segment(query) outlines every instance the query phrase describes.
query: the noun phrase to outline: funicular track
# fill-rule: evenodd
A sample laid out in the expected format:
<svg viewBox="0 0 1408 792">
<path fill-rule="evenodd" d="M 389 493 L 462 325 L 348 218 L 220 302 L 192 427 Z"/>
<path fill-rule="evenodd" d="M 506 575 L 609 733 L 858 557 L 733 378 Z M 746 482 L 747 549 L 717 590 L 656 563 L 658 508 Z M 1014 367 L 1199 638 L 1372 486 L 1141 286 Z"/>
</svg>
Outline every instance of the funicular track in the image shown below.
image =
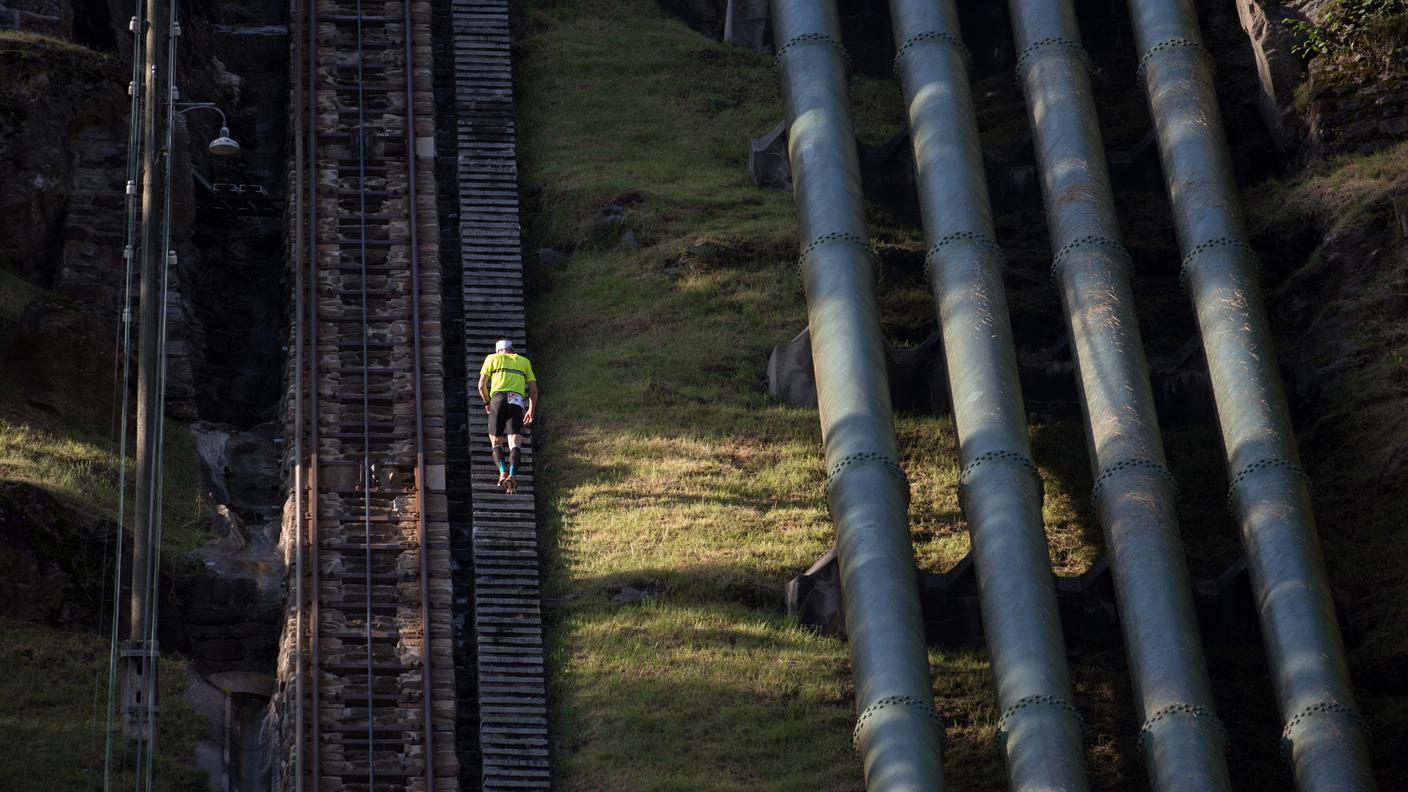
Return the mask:
<svg viewBox="0 0 1408 792">
<path fill-rule="evenodd" d="M 438 224 L 433 176 L 434 130 L 428 0 L 309 0 L 298 4 L 296 129 L 300 131 L 295 257 L 300 308 L 296 312 L 297 377 L 296 466 L 306 466 L 306 483 L 294 485 L 299 490 L 297 560 L 291 608 L 297 612 L 289 699 L 288 754 L 281 789 L 411 791 L 458 789 L 454 733 L 455 688 L 450 633 L 450 573 L 444 463 L 444 399 L 439 324 Z"/>
</svg>

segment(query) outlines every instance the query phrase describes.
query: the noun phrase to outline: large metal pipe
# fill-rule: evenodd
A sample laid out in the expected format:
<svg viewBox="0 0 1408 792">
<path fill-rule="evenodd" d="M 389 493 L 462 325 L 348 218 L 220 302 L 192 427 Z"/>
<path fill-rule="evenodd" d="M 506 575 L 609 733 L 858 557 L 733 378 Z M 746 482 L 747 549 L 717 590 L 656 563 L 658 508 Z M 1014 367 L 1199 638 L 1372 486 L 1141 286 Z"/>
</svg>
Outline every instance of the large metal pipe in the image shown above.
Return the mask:
<svg viewBox="0 0 1408 792">
<path fill-rule="evenodd" d="M 1141 727 L 1138 740 L 1155 790 L 1229 790 L 1230 782 L 1223 753 L 1224 730 L 1216 717 L 1176 517 L 1176 487 L 1167 468 L 1135 311 L 1130 277 L 1131 261 L 1122 244 L 1086 61 L 1071 0 L 1009 0 L 1019 57 L 1016 69 L 1026 95 L 1054 252 L 1052 273 L 1059 285 L 1077 370 L 1095 484 L 1092 496 L 1104 528 Z"/>
<path fill-rule="evenodd" d="M 997 693 L 999 733 L 1012 790 L 1075 790 L 1087 788 L 1082 762 L 1081 724 L 1072 696 L 1042 514 L 1042 481 L 1031 455 L 1003 279 L 1005 259 L 995 238 L 967 69 L 967 52 L 960 38 L 954 0 L 890 0 L 898 73 L 904 90 L 918 177 L 918 190 L 929 248 L 926 265 L 940 320 L 961 463 L 960 500 L 969 523 L 987 645 Z"/>
<path fill-rule="evenodd" d="M 1231 484 L 1228 498 L 1240 527 L 1284 729 L 1283 740 L 1298 788 L 1306 792 L 1369 790 L 1374 788 L 1363 721 L 1356 711 L 1350 678 L 1314 524 L 1307 481 L 1300 466 L 1261 292 L 1255 256 L 1247 239 L 1214 89 L 1212 57 L 1201 44 L 1195 8 L 1189 0 L 1130 0 L 1144 81 L 1154 120 L 1183 259 L 1183 276 L 1192 298 L 1209 367 Z"/>
<path fill-rule="evenodd" d="M 847 95 L 847 65 L 833 0 L 771 0 L 778 62 L 789 127 L 789 153 L 803 247 L 800 260 L 808 312 L 827 471 L 825 492 L 835 524 L 848 637 L 859 715 L 852 741 L 862 760 L 867 790 L 942 790 L 941 723 L 935 711 L 908 527 L 908 484 L 899 463 L 874 287 L 875 261 L 869 246 L 857 152 Z"/>
</svg>

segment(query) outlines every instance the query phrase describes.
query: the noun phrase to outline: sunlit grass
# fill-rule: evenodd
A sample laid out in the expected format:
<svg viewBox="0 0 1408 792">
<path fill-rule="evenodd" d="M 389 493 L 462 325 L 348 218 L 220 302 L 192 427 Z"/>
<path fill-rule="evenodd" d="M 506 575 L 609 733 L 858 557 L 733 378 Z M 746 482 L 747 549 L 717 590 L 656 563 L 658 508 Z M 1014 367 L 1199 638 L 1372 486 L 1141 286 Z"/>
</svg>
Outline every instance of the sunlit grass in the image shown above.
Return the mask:
<svg viewBox="0 0 1408 792">
<path fill-rule="evenodd" d="M 0 399 L 0 479 L 24 482 L 44 488 L 78 508 L 113 521 L 118 517 L 118 472 L 114 440 L 95 429 L 67 424 L 60 426 L 58 421 L 7 399 Z M 200 496 L 194 446 L 189 434 L 179 425 L 167 423 L 162 548 L 164 557 L 174 562 L 210 538 L 204 522 L 205 515 Z M 127 526 L 130 531 L 134 517 L 133 487 L 135 480 L 135 459 L 130 455 L 127 464 Z M 132 441 L 129 434 L 129 455 Z"/>
</svg>

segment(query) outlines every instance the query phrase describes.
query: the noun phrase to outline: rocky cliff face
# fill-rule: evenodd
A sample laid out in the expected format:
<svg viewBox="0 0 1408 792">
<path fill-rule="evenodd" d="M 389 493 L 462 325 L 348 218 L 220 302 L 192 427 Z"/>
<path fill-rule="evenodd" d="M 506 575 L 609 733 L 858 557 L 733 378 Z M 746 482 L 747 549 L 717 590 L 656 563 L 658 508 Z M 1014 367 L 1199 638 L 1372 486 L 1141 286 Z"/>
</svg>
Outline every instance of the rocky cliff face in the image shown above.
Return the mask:
<svg viewBox="0 0 1408 792">
<path fill-rule="evenodd" d="M 204 109 L 178 116 L 173 153 L 173 241 L 179 264 L 170 272 L 168 416 L 191 425 L 201 459 L 170 462 L 200 466 L 212 542 L 199 552 L 201 573 L 181 572 L 172 583 L 182 615 L 167 620 L 182 633 L 168 643 L 192 654 L 209 670 L 272 669 L 282 584 L 273 543 L 278 518 L 279 456 L 271 423 L 280 397 L 283 301 L 282 202 L 286 136 L 288 42 L 282 1 L 189 3 L 177 60 L 181 101 L 211 101 L 225 111 L 231 133 L 242 144 L 240 158 L 211 157 L 205 145 L 221 128 L 220 116 Z M 10 220 L 0 238 L 0 265 L 44 290 L 12 326 L 0 328 L 0 366 L 7 391 L 66 421 L 103 424 L 112 417 L 114 352 L 124 294 L 124 214 L 129 134 L 130 3 L 113 0 L 0 0 L 0 29 L 19 18 L 20 28 L 43 36 L 0 34 L 0 216 Z M 15 586 L 66 586 L 61 559 L 72 547 L 29 542 L 0 559 Z M 21 533 L 51 524 L 74 524 L 61 503 L 28 494 L 21 508 L 0 507 L 0 523 Z M 34 617 L 51 622 L 68 607 L 69 598 L 30 598 Z"/>
</svg>

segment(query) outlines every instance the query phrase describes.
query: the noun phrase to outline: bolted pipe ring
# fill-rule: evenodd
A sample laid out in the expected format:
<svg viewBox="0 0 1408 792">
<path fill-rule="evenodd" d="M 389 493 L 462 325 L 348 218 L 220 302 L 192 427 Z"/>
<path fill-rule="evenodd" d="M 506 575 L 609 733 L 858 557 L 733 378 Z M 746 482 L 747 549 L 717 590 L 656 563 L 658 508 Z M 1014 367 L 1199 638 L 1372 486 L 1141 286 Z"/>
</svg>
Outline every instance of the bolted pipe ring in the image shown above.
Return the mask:
<svg viewBox="0 0 1408 792">
<path fill-rule="evenodd" d="M 942 248 L 948 245 L 967 241 L 981 247 L 988 248 L 996 254 L 1001 264 L 1006 265 L 1007 257 L 999 244 L 989 236 L 980 232 L 968 231 L 960 231 L 943 236 L 928 248 L 924 260 L 924 273 L 927 280 L 931 275 L 933 263 Z"/>
<path fill-rule="evenodd" d="M 1122 471 L 1137 468 L 1146 468 L 1166 479 L 1173 485 L 1176 494 L 1179 488 L 1176 478 L 1166 466 L 1152 460 L 1140 458 L 1131 458 L 1114 463 L 1102 469 L 1096 477 L 1091 492 L 1091 501 L 1097 501 L 1102 487 L 1116 474 Z"/>
<path fill-rule="evenodd" d="M 961 500 L 970 486 L 969 480 L 973 472 L 982 465 L 990 462 L 999 461 L 1014 463 L 1030 474 L 1036 482 L 1039 489 L 1043 487 L 1044 483 L 1039 469 L 1028 456 L 1017 452 L 1006 450 L 997 450 L 983 453 L 976 457 L 961 469 L 958 479 L 958 489 Z"/>
<path fill-rule="evenodd" d="M 1084 720 L 1075 706 L 1062 698 L 1041 694 L 1026 696 L 1007 708 L 998 718 L 996 736 L 999 743 L 1006 742 L 1009 720 L 1023 709 L 1039 706 L 1050 707 L 1067 713 L 1075 720 L 1082 731 L 1085 727 Z"/>
<path fill-rule="evenodd" d="M 892 70 L 897 78 L 899 77 L 901 57 L 914 47 L 927 41 L 933 41 L 948 44 L 959 52 L 964 59 L 966 68 L 971 70 L 972 64 L 971 54 L 961 39 L 954 34 L 944 31 L 927 31 L 915 35 L 906 40 L 897 51 L 893 61 Z"/>
<path fill-rule="evenodd" d="M 1367 735 L 1369 731 L 1368 721 L 1353 708 L 1335 701 L 1321 701 L 1306 706 L 1288 721 L 1283 731 L 1280 743 L 1282 759 L 1288 762 L 1291 760 L 1292 737 L 1293 731 L 1304 722 L 1321 715 L 1332 714 L 1344 716 L 1362 732 Z"/>
<path fill-rule="evenodd" d="M 845 242 L 862 248 L 867 259 L 871 265 L 875 276 L 879 277 L 879 265 L 878 256 L 874 248 L 865 239 L 851 232 L 829 232 L 818 236 L 803 248 L 798 258 L 798 271 L 804 270 L 806 261 L 816 250 L 827 244 L 835 242 Z"/>
<path fill-rule="evenodd" d="M 944 740 L 944 726 L 942 717 L 932 705 L 915 698 L 907 696 L 890 696 L 879 699 L 866 708 L 858 717 L 853 732 L 852 747 L 859 754 L 861 734 L 865 725 L 872 717 L 883 709 L 900 706 L 917 710 L 934 722 L 938 728 L 941 748 Z"/>
<path fill-rule="evenodd" d="M 1204 56 L 1208 64 L 1215 69 L 1216 62 L 1211 53 L 1206 47 L 1195 41 L 1181 37 L 1175 37 L 1151 46 L 1139 59 L 1136 71 L 1137 78 L 1143 82 L 1147 66 L 1153 56 L 1160 52 L 1184 48 L 1190 49 Z"/>
<path fill-rule="evenodd" d="M 1146 750 L 1145 742 L 1152 737 L 1153 731 L 1160 722 L 1179 715 L 1187 715 L 1211 724 L 1225 746 L 1229 739 L 1228 731 L 1218 716 L 1211 710 L 1200 705 L 1181 703 L 1176 703 L 1161 708 L 1148 717 L 1138 732 L 1137 747 L 1142 755 Z"/>
<path fill-rule="evenodd" d="M 1229 247 L 1241 251 L 1247 255 L 1255 262 L 1259 262 L 1259 258 L 1254 248 L 1244 240 L 1230 237 L 1219 237 L 1202 242 L 1192 248 L 1184 258 L 1181 264 L 1179 272 L 1179 282 L 1186 291 L 1188 284 L 1188 280 L 1194 260 L 1202 254 L 1221 247 Z"/>
<path fill-rule="evenodd" d="M 823 479 L 822 492 L 824 502 L 830 517 L 829 493 L 842 473 L 861 464 L 878 464 L 884 467 L 898 479 L 901 485 L 906 503 L 910 501 L 910 488 L 909 481 L 902 467 L 894 460 L 886 455 L 875 452 L 859 452 L 845 456 L 833 465 Z"/>
<path fill-rule="evenodd" d="M 1100 246 L 1114 251 L 1118 258 L 1122 259 L 1128 269 L 1132 269 L 1132 259 L 1126 248 L 1117 240 L 1112 238 L 1098 235 L 1088 235 L 1075 238 L 1058 250 L 1053 256 L 1049 274 L 1053 280 L 1059 280 L 1065 258 L 1080 248 L 1094 246 Z"/>
<path fill-rule="evenodd" d="M 1301 479 L 1308 487 L 1311 479 L 1301 466 L 1288 460 L 1273 457 L 1260 459 L 1245 466 L 1233 477 L 1229 485 L 1227 495 L 1227 504 L 1230 511 L 1233 507 L 1233 503 L 1236 489 L 1249 476 L 1261 470 L 1274 469 L 1286 470 Z"/>
<path fill-rule="evenodd" d="M 843 44 L 834 38 L 824 33 L 805 33 L 794 37 L 783 44 L 778 50 L 774 58 L 774 69 L 780 69 L 783 56 L 796 47 L 816 43 L 826 44 L 837 50 L 843 59 L 848 73 L 852 70 L 852 61 Z"/>
<path fill-rule="evenodd" d="M 1038 40 L 1024 49 L 1018 56 L 1015 69 L 1017 79 L 1020 83 L 1029 60 L 1041 50 L 1053 46 L 1063 49 L 1079 58 L 1085 65 L 1089 69 L 1093 68 L 1093 62 L 1087 51 L 1077 42 L 1063 37 L 1051 37 Z"/>
</svg>

